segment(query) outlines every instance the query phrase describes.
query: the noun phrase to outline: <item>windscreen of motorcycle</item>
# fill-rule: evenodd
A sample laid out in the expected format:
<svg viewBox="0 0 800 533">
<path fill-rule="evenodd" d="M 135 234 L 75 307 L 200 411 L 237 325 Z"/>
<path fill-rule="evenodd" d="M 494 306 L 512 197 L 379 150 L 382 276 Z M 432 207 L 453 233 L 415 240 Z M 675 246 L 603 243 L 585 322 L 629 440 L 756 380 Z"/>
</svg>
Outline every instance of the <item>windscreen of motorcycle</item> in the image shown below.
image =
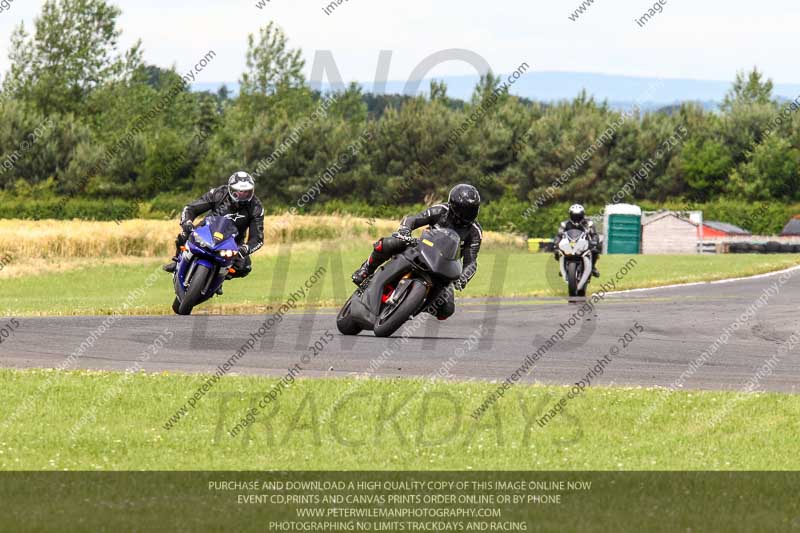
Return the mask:
<svg viewBox="0 0 800 533">
<path fill-rule="evenodd" d="M 583 231 L 575 229 L 567 231 L 564 238 L 559 242 L 559 249 L 566 255 L 581 255 L 588 250 L 588 242 Z"/>
<path fill-rule="evenodd" d="M 204 221 L 204 225 L 207 226 L 210 231 L 215 243 L 223 241 L 229 238 L 235 238 L 238 234 L 238 230 L 231 220 L 225 217 L 217 216 L 209 216 Z"/>
<path fill-rule="evenodd" d="M 460 236 L 454 230 L 447 228 L 431 228 L 426 230 L 422 233 L 421 246 L 435 249 L 443 259 L 452 260 L 458 259 L 461 242 Z"/>
<path fill-rule="evenodd" d="M 459 236 L 455 231 L 448 229 L 432 229 L 424 231 L 419 242 L 418 248 L 422 256 L 433 271 L 443 278 L 453 280 L 458 278 L 462 272 L 462 266 L 458 258 L 461 241 Z"/>
</svg>

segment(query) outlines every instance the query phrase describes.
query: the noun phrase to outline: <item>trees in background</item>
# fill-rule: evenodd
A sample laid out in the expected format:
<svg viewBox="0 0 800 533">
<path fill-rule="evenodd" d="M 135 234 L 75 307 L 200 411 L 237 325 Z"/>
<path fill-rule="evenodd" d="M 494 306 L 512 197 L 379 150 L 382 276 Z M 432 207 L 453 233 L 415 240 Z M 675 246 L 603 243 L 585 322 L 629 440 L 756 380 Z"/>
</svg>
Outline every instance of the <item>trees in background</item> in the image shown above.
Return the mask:
<svg viewBox="0 0 800 533">
<path fill-rule="evenodd" d="M 142 63 L 140 44 L 119 51 L 119 10 L 104 0 L 47 0 L 30 36 L 21 25 L 12 36 L 11 68 L 5 77 L 0 112 L 0 154 L 14 163 L 0 166 L 0 189 L 26 194 L 36 186 L 49 193 L 101 198 L 148 198 L 161 194 L 194 194 L 216 183 L 236 169 L 263 169 L 257 180 L 268 204 L 291 204 L 326 173 L 336 174 L 320 194 L 320 203 L 334 199 L 356 202 L 414 204 L 441 198 L 453 183 L 475 182 L 490 202 L 527 206 L 546 194 L 548 203 L 579 201 L 593 206 L 606 203 L 644 168 L 648 171 L 624 201 L 664 202 L 671 199 L 702 202 L 718 199 L 800 201 L 800 116 L 772 96 L 773 84 L 755 69 L 738 75 L 717 113 L 687 102 L 663 112 L 623 114 L 583 93 L 568 101 L 545 104 L 493 92 L 500 78 L 484 76 L 468 102 L 450 99 L 445 84 L 432 81 L 428 95 L 414 96 L 364 94 L 356 83 L 333 95 L 311 91 L 304 79 L 302 54 L 273 22 L 247 38 L 246 72 L 241 75 L 241 94 L 190 92 L 176 71 Z M 27 137 L 45 121 L 51 125 L 22 151 Z M 169 105 L 152 115 L 153 106 L 170 94 Z M 327 98 L 332 102 L 321 115 L 318 111 Z M 674 141 L 679 127 L 688 133 Z M 553 182 L 562 177 L 562 185 L 554 189 Z M 499 206 L 494 217 L 506 216 Z M 123 146 L 108 158 L 110 148 Z"/>
<path fill-rule="evenodd" d="M 11 69 L 4 81 L 4 90 L 11 91 L 15 97 L 34 103 L 42 112 L 63 114 L 78 111 L 91 91 L 106 84 L 127 79 L 141 63 L 141 50 L 139 42 L 125 52 L 118 52 L 118 42 L 121 32 L 117 24 L 121 11 L 104 0 L 47 0 L 43 6 L 41 14 L 35 21 L 33 34 L 29 35 L 21 23 L 11 36 Z"/>
</svg>

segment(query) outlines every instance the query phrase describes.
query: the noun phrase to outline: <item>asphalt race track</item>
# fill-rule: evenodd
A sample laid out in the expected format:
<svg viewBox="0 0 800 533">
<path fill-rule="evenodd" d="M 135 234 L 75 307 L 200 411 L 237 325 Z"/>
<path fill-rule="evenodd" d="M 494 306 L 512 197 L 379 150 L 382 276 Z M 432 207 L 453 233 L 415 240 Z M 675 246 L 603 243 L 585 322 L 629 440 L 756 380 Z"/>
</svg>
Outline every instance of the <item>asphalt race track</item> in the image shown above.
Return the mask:
<svg viewBox="0 0 800 533">
<path fill-rule="evenodd" d="M 778 347 L 800 328 L 800 269 L 785 272 L 735 281 L 608 294 L 584 320 L 579 320 L 539 361 L 523 381 L 567 384 L 576 382 L 615 346 L 621 350 L 595 384 L 668 386 L 689 368 L 690 363 L 728 331 L 715 354 L 685 381 L 685 389 L 740 389 L 771 357 L 777 365 L 771 375 L 759 381 L 765 390 L 795 393 L 800 382 L 800 347 L 776 358 Z M 231 373 L 285 375 L 288 367 L 301 364 L 303 376 L 341 377 L 367 373 L 376 376 L 428 376 L 436 373 L 451 356 L 456 363 L 448 366 L 452 377 L 462 380 L 504 380 L 521 365 L 523 359 L 544 344 L 581 306 L 558 298 L 465 300 L 457 301 L 458 313 L 446 322 L 424 320 L 403 344 L 397 338 L 379 339 L 366 332 L 356 337 L 342 337 L 335 328 L 335 309 L 290 314 L 239 360 Z M 119 317 L 70 368 L 122 370 L 132 366 L 159 334 L 171 340 L 143 366 L 147 371 L 212 372 L 235 353 L 265 321 L 265 316 Z M 21 318 L 13 337 L 0 344 L 0 365 L 7 367 L 58 367 L 109 317 L 72 317 L 68 318 Z M 637 323 L 645 330 L 624 349 L 618 340 Z M 316 357 L 309 346 L 326 337 L 326 330 L 334 336 Z M 745 317 L 735 329 L 731 326 L 753 304 L 759 307 L 752 318 Z M 386 350 L 383 360 L 372 373 L 369 365 Z M 309 364 L 300 363 L 306 353 Z"/>
</svg>

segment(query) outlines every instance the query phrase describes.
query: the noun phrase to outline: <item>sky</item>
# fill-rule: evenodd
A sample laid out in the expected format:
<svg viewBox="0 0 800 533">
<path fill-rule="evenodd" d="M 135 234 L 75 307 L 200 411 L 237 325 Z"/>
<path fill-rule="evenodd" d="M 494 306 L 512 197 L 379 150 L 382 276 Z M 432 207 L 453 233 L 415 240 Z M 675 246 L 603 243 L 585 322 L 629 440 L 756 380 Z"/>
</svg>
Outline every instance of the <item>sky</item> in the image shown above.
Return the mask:
<svg viewBox="0 0 800 533">
<path fill-rule="evenodd" d="M 198 76 L 201 82 L 237 81 L 244 68 L 247 35 L 273 20 L 283 27 L 292 45 L 303 50 L 308 76 L 316 50 L 330 50 L 345 81 L 373 81 L 380 50 L 392 50 L 389 80 L 406 80 L 424 58 L 444 49 L 459 48 L 469 49 L 485 59 L 495 72 L 508 73 L 525 61 L 535 71 L 586 72 L 668 78 L 732 80 L 736 72 L 756 65 L 777 83 L 800 83 L 800 38 L 796 37 L 800 21 L 800 3 L 783 0 L 766 0 L 756 3 L 743 0 L 664 0 L 662 11 L 641 28 L 636 22 L 655 2 L 626 0 L 595 0 L 575 22 L 568 17 L 580 6 L 582 0 L 495 0 L 491 2 L 471 0 L 405 0 L 392 2 L 377 0 L 346 0 L 329 15 L 322 10 L 332 0 L 199 0 L 189 1 L 121 0 L 115 3 L 122 9 L 123 45 L 128 45 L 139 37 L 143 42 L 145 61 L 166 67 L 175 65 L 180 72 L 186 72 L 211 49 L 218 57 Z M 44 1 L 40 0 L 14 0 L 0 12 L 0 72 L 7 72 L 9 34 L 21 20 L 29 27 Z M 449 61 L 436 66 L 431 75 L 475 74 L 475 69 L 463 61 Z M 260 1 L 265 4 L 261 10 L 255 4 Z"/>
</svg>

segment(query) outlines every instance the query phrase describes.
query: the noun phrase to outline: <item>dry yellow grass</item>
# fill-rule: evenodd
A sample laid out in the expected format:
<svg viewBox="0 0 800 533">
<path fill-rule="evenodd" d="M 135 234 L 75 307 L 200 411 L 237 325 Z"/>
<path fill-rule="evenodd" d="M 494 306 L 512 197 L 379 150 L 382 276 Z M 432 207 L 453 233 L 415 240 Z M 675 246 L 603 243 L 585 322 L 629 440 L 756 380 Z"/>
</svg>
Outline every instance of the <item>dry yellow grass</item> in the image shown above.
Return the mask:
<svg viewBox="0 0 800 533">
<path fill-rule="evenodd" d="M 14 262 L 5 268 L 5 276 L 12 275 L 23 264 L 34 260 L 38 270 L 42 265 L 56 261 L 68 269 L 69 262 L 63 261 L 78 258 L 167 257 L 173 253 L 175 235 L 179 229 L 176 221 L 150 220 L 139 219 L 120 222 L 70 221 L 54 221 L 0 220 L 0 255 L 10 254 Z M 390 234 L 397 228 L 397 220 L 372 220 L 349 216 L 286 216 L 266 216 L 265 223 L 267 253 L 278 253 L 277 243 L 313 243 L 336 240 L 357 243 L 372 241 L 381 236 Z M 487 231 L 484 235 L 486 246 L 524 247 L 524 239 L 518 236 Z"/>
</svg>

